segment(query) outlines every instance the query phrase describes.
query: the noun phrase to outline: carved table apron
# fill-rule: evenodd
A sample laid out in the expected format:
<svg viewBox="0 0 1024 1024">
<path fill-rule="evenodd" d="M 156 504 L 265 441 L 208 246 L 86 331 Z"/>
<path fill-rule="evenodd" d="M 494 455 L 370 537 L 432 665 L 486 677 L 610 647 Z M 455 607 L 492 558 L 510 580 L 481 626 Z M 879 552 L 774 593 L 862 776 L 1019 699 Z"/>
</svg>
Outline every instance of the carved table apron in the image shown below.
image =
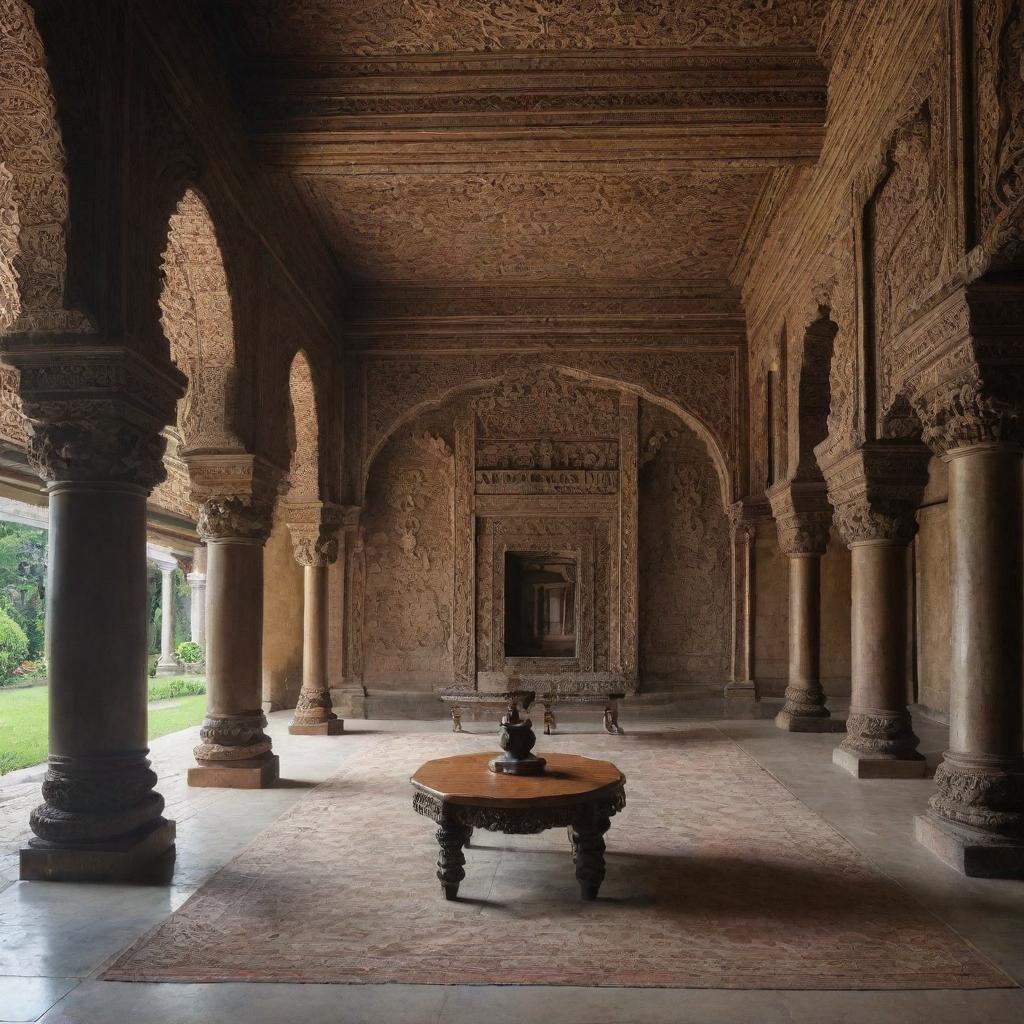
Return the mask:
<svg viewBox="0 0 1024 1024">
<path fill-rule="evenodd" d="M 455 899 L 464 876 L 464 848 L 468 847 L 475 827 L 508 834 L 536 834 L 550 828 L 567 827 L 582 899 L 594 900 L 605 875 L 604 836 L 610 826 L 610 818 L 625 806 L 625 777 L 613 763 L 568 754 L 547 754 L 547 771 L 537 776 L 516 776 L 490 772 L 488 764 L 495 752 L 460 755 L 425 762 L 410 779 L 415 791 L 414 810 L 439 824 L 436 836 L 440 848 L 437 875 L 446 899 Z"/>
</svg>

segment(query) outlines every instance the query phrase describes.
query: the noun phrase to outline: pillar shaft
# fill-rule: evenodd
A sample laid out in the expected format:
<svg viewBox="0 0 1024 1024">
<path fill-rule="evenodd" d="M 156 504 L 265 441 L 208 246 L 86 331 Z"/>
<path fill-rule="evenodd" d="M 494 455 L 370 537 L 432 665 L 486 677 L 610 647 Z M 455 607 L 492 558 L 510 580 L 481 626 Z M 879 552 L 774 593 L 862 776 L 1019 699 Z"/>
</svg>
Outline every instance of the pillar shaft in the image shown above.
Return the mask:
<svg viewBox="0 0 1024 1024">
<path fill-rule="evenodd" d="M 189 785 L 234 788 L 259 788 L 273 784 L 278 778 L 278 757 L 272 753 L 272 741 L 264 732 L 266 721 L 262 709 L 263 547 L 269 531 L 269 509 L 256 508 L 237 498 L 207 500 L 200 512 L 199 530 L 207 545 L 207 620 L 206 624 L 207 714 L 200 731 L 201 744 L 194 749 L 197 765 L 188 771 Z"/>
<path fill-rule="evenodd" d="M 34 836 L 21 851 L 22 879 L 90 881 L 166 880 L 174 860 L 174 825 L 163 817 L 164 800 L 154 789 L 157 779 L 147 760 L 147 602 L 146 499 L 153 486 L 163 478 L 161 429 L 173 418 L 175 402 L 184 390 L 184 378 L 168 363 L 150 362 L 132 350 L 94 338 L 66 341 L 50 338 L 2 339 L 4 361 L 18 369 L 23 411 L 30 425 L 29 458 L 40 477 L 48 482 L 50 512 L 46 637 L 49 666 L 49 764 L 42 788 L 43 802 L 29 817 Z"/>
<path fill-rule="evenodd" d="M 1021 452 L 1010 445 L 984 444 L 949 452 L 949 501 L 952 637 L 950 700 L 950 746 L 936 774 L 937 793 L 931 800 L 931 809 L 944 819 L 999 835 L 1024 838 L 1024 760 L 1022 756 L 1022 616 L 1022 525 L 1024 514 Z"/>
<path fill-rule="evenodd" d="M 162 578 L 161 597 L 161 655 L 157 664 L 157 670 L 159 674 L 173 674 L 178 668 L 174 650 L 174 569 L 160 565 Z"/>
<path fill-rule="evenodd" d="M 303 632 L 303 671 L 302 686 L 289 732 L 298 735 L 335 735 L 343 731 L 343 723 L 333 711 L 328 676 L 328 651 L 329 641 L 328 622 L 329 566 L 338 558 L 337 524 L 333 506 L 325 506 L 317 502 L 290 506 L 290 512 L 296 521 L 289 522 L 296 560 L 303 566 L 304 579 Z"/>
<path fill-rule="evenodd" d="M 801 713 L 816 714 L 824 711 L 824 696 L 820 681 L 820 578 L 821 560 L 819 555 L 794 555 L 789 557 L 789 669 L 787 698 L 801 707 Z"/>
<path fill-rule="evenodd" d="M 907 706 L 907 630 L 908 626 L 907 545 L 904 539 L 866 540 L 851 544 L 851 634 L 852 648 L 851 707 L 847 722 L 847 735 L 833 759 L 857 777 L 923 777 L 925 770 L 924 757 L 917 752 L 918 738 L 914 734 Z"/>
<path fill-rule="evenodd" d="M 187 578 L 190 588 L 191 597 L 190 620 L 190 639 L 205 650 L 206 646 L 206 575 L 194 572 L 189 574 Z"/>
</svg>

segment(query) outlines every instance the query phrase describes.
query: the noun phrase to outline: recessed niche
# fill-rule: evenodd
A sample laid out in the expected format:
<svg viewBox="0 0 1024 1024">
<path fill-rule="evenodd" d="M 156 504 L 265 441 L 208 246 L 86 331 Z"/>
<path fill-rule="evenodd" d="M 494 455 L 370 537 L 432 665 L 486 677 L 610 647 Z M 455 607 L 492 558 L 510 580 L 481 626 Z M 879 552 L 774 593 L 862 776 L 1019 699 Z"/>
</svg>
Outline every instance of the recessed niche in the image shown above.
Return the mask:
<svg viewBox="0 0 1024 1024">
<path fill-rule="evenodd" d="M 577 635 L 576 618 L 578 565 L 575 557 L 557 553 L 527 552 L 507 552 L 505 558 L 505 657 L 527 657 L 574 658 L 577 652 Z"/>
</svg>

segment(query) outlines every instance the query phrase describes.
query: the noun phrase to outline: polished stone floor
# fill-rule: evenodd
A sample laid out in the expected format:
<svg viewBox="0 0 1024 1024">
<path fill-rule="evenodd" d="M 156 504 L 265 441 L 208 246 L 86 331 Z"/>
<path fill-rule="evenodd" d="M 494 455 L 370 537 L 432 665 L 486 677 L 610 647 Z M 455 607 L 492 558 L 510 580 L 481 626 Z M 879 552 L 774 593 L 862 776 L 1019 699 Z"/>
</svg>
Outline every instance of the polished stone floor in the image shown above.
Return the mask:
<svg viewBox="0 0 1024 1024">
<path fill-rule="evenodd" d="M 104 982 L 96 978 L 107 960 L 170 913 L 214 871 L 314 785 L 331 774 L 344 758 L 356 757 L 371 733 L 446 729 L 446 723 L 351 722 L 344 738 L 289 737 L 287 712 L 269 716 L 286 781 L 278 789 L 261 792 L 188 790 L 183 781 L 196 729 L 154 740 L 152 758 L 178 830 L 178 862 L 173 886 L 163 889 L 16 882 L 17 850 L 24 837 L 29 810 L 38 799 L 40 769 L 31 769 L 0 779 L 0 1022 L 44 1020 L 48 1024 L 150 1024 L 215 1024 L 241 1020 L 249 1024 L 360 1022 L 473 1024 L 486 1019 L 542 1019 L 552 1024 L 684 1024 L 784 1024 L 899 1022 L 903 1024 L 999 1024 L 1024 1020 L 1024 989 L 944 992 L 820 992 L 597 989 L 520 987 L 352 986 L 259 984 L 163 985 Z M 902 883 L 924 906 L 955 929 L 1020 984 L 1024 985 L 1024 883 L 964 879 L 932 858 L 913 841 L 913 815 L 924 806 L 933 784 L 928 780 L 856 781 L 830 763 L 836 736 L 783 734 L 765 719 L 715 722 L 793 793 L 854 843 L 877 867 Z M 919 720 L 922 749 L 934 763 L 946 740 L 944 728 Z M 632 730 L 645 728 L 623 708 L 623 725 Z M 587 731 L 592 723 L 563 722 L 564 731 Z M 387 837 L 376 837 L 384 851 Z"/>
</svg>

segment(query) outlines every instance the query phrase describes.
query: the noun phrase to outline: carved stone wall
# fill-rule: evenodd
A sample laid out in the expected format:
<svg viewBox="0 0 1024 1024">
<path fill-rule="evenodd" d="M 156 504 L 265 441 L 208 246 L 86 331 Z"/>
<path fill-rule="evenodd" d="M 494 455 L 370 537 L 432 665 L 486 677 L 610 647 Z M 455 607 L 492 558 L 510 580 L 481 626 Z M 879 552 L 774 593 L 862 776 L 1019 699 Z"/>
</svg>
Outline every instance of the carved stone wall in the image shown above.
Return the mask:
<svg viewBox="0 0 1024 1024">
<path fill-rule="evenodd" d="M 645 401 L 641 405 L 641 434 L 644 463 L 639 480 L 640 664 L 645 690 L 679 689 L 698 683 L 720 688 L 728 676 L 730 651 L 730 529 L 721 501 L 715 470 L 701 441 L 675 417 Z"/>
<path fill-rule="evenodd" d="M 362 606 L 362 676 L 367 689 L 416 690 L 450 682 L 453 670 L 454 490 L 452 415 L 425 416 L 390 440 L 375 463 L 362 521 L 364 590 Z"/>
</svg>

